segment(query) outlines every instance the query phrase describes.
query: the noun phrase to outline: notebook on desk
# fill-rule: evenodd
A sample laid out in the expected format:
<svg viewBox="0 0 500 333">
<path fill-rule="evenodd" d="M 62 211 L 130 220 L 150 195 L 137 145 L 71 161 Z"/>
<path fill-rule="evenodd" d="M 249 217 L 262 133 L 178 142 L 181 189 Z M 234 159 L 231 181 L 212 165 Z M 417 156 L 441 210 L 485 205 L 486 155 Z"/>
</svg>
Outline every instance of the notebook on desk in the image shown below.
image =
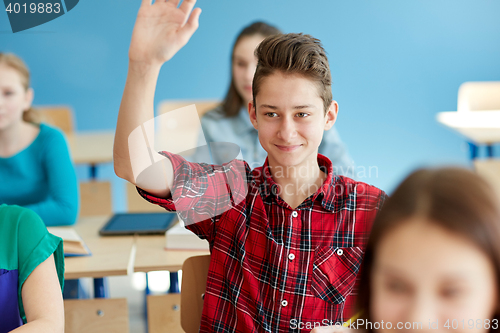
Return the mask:
<svg viewBox="0 0 500 333">
<path fill-rule="evenodd" d="M 163 213 L 132 213 L 116 214 L 100 229 L 99 234 L 104 236 L 113 235 L 156 234 L 163 234 L 177 222 L 177 213 L 161 212 Z"/>
<path fill-rule="evenodd" d="M 209 244 L 207 240 L 201 239 L 195 234 L 191 231 L 185 228 L 184 223 L 180 222 L 179 223 L 175 223 L 173 227 L 168 230 L 165 234 L 165 249 L 168 250 L 195 250 L 193 251 L 209 250 Z"/>
<path fill-rule="evenodd" d="M 79 256 L 88 256 L 92 254 L 89 249 L 83 240 L 74 228 L 68 227 L 47 227 L 48 231 L 52 234 L 63 239 L 64 257 Z"/>
</svg>

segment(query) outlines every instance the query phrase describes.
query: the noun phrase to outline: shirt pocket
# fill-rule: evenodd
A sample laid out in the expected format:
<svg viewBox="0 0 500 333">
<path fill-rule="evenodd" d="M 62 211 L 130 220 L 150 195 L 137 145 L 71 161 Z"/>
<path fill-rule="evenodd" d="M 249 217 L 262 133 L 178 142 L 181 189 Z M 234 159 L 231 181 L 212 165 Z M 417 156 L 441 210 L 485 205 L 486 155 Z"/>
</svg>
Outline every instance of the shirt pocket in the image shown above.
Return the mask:
<svg viewBox="0 0 500 333">
<path fill-rule="evenodd" d="M 313 266 L 312 289 L 314 295 L 327 302 L 334 304 L 342 304 L 350 294 L 356 282 L 356 277 L 360 267 L 363 255 L 363 252 L 360 247 L 319 247 L 315 250 Z"/>
</svg>

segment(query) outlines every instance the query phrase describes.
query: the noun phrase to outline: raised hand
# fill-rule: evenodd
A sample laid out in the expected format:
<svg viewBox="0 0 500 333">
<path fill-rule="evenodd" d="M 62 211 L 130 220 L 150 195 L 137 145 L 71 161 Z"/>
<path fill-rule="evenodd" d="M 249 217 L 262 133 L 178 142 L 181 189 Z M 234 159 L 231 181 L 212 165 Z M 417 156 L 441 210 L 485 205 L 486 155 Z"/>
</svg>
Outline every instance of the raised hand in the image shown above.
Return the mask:
<svg viewBox="0 0 500 333">
<path fill-rule="evenodd" d="M 198 27 L 198 21 L 201 10 L 199 7 L 193 10 L 196 0 L 183 0 L 181 5 L 178 7 L 180 0 L 156 0 L 153 5 L 150 0 L 143 0 L 138 13 L 132 36 L 132 39 L 129 51 L 129 58 L 131 62 L 135 62 L 147 65 L 160 65 L 172 58 L 188 41 Z"/>
</svg>

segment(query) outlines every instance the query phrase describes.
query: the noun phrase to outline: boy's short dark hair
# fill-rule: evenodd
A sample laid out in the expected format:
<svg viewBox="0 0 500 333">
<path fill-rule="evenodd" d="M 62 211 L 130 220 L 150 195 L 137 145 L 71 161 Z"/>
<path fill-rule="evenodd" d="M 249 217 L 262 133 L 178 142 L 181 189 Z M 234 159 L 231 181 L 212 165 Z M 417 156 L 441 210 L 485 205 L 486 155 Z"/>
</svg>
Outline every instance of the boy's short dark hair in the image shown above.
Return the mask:
<svg viewBox="0 0 500 333">
<path fill-rule="evenodd" d="M 260 43 L 255 52 L 258 62 L 252 85 L 254 104 L 261 85 L 264 78 L 269 76 L 277 71 L 287 74 L 298 74 L 310 79 L 317 84 L 319 96 L 323 99 L 325 114 L 332 101 L 331 82 L 331 74 L 326 53 L 319 40 L 309 35 L 300 33 L 291 33 L 287 34 L 281 34 L 268 37 Z"/>
</svg>

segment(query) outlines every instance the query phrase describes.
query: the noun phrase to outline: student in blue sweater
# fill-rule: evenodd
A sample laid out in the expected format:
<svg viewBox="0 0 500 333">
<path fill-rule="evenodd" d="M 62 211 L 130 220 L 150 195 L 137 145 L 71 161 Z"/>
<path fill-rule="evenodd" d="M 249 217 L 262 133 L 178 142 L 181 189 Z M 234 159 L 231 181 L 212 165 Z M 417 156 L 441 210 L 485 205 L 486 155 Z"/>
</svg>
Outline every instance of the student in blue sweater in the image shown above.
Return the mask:
<svg viewBox="0 0 500 333">
<path fill-rule="evenodd" d="M 37 123 L 35 112 L 30 108 L 34 95 L 33 90 L 30 86 L 30 73 L 22 60 L 13 54 L 0 53 L 0 204 L 15 204 L 31 209 L 39 215 L 47 226 L 60 225 L 70 225 L 75 223 L 78 211 L 78 190 L 76 174 L 70 158 L 68 149 L 65 139 L 60 131 L 44 124 Z"/>
</svg>

